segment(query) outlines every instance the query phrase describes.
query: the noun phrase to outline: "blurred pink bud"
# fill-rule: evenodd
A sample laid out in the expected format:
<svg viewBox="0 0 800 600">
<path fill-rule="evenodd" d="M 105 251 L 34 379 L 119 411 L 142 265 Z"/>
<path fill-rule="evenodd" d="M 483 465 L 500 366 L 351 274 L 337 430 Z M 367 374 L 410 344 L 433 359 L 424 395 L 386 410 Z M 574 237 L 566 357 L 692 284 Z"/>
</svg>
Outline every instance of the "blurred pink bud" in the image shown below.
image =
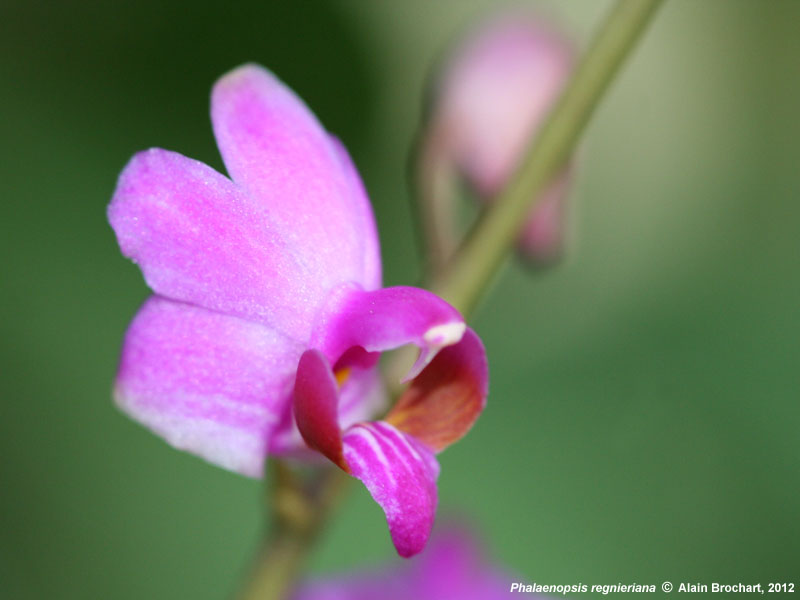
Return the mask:
<svg viewBox="0 0 800 600">
<path fill-rule="evenodd" d="M 299 589 L 292 600 L 372 600 L 376 598 L 387 600 L 495 600 L 506 599 L 513 584 L 519 579 L 488 562 L 485 558 L 478 542 L 468 530 L 447 526 L 437 529 L 429 547 L 420 557 L 411 562 L 370 572 L 351 574 L 340 578 L 308 582 Z M 527 594 L 533 598 L 542 598 L 536 595 Z"/>
<path fill-rule="evenodd" d="M 447 162 L 463 176 L 484 201 L 488 201 L 503 188 L 522 160 L 529 145 L 562 91 L 573 69 L 574 53 L 568 40 L 550 25 L 529 16 L 515 14 L 502 17 L 483 26 L 471 34 L 451 53 L 435 90 L 430 135 L 437 147 L 435 159 Z M 518 243 L 521 254 L 535 263 L 548 262 L 560 255 L 565 233 L 566 198 L 571 180 L 570 170 L 567 166 L 545 190 L 529 216 Z"/>
</svg>

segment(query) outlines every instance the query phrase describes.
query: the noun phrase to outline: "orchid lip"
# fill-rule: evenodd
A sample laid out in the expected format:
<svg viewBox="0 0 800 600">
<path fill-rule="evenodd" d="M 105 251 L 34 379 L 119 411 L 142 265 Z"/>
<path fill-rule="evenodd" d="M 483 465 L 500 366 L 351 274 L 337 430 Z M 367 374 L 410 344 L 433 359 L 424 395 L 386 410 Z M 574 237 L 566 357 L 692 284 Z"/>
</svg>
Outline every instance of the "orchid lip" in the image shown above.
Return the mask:
<svg viewBox="0 0 800 600">
<path fill-rule="evenodd" d="M 410 557 L 423 550 L 433 523 L 437 500 L 436 481 L 440 470 L 435 455 L 462 437 L 471 427 L 483 409 L 487 393 L 487 365 L 483 346 L 473 330 L 465 328 L 458 342 L 443 348 L 423 346 L 423 352 L 435 355 L 429 367 L 419 375 L 382 420 L 357 422 L 347 427 L 342 427 L 338 405 L 341 397 L 337 378 L 346 375 L 346 369 L 333 370 L 329 361 L 321 351 L 314 349 L 305 351 L 299 361 L 294 388 L 293 411 L 299 431 L 308 446 L 322 453 L 343 470 L 364 483 L 372 496 L 384 510 L 395 547 L 401 556 Z M 434 336 L 438 340 L 450 340 L 458 328 L 450 327 Z"/>
</svg>

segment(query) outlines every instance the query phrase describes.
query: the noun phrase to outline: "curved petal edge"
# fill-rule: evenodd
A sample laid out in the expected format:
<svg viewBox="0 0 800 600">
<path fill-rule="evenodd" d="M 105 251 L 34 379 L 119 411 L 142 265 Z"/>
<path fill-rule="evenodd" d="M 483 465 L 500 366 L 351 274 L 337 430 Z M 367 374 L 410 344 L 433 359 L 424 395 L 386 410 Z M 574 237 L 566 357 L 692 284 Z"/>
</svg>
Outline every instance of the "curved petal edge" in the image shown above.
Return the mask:
<svg viewBox="0 0 800 600">
<path fill-rule="evenodd" d="M 339 396 L 336 380 L 328 362 L 318 350 L 308 350 L 301 357 L 297 371 L 294 390 L 294 401 L 293 405 L 295 418 L 299 431 L 308 446 L 320 452 L 345 471 L 350 472 L 344 459 L 341 432 L 337 417 Z"/>
<path fill-rule="evenodd" d="M 439 465 L 432 451 L 423 444 L 384 422 L 353 425 L 344 435 L 344 456 L 352 475 L 363 482 L 374 499 L 384 509 L 392 540 L 399 555 L 406 558 L 413 556 L 424 549 L 433 526 L 438 498 L 436 484 L 439 473 Z"/>
<path fill-rule="evenodd" d="M 420 348 L 420 355 L 403 381 L 413 379 L 429 364 L 441 349 L 460 341 L 466 329 L 466 324 L 457 310 L 448 303 L 429 291 L 417 287 L 398 286 L 369 291 L 350 287 L 339 290 L 326 307 L 326 316 L 315 325 L 315 334 L 312 338 L 312 346 L 320 348 L 333 364 L 350 348 L 360 347 L 369 352 L 381 352 L 409 344 L 414 344 Z"/>
<path fill-rule="evenodd" d="M 146 301 L 130 325 L 125 338 L 114 390 L 115 401 L 122 411 L 154 432 L 175 447 L 200 456 L 214 464 L 250 477 L 261 477 L 269 439 L 279 417 L 279 410 L 291 393 L 293 370 L 299 351 L 292 341 L 260 325 L 197 307 L 154 296 Z"/>
<path fill-rule="evenodd" d="M 441 350 L 427 367 L 411 383 L 385 418 L 387 423 L 423 442 L 438 452 L 455 442 L 466 434 L 484 409 L 488 392 L 488 365 L 484 347 L 480 339 L 472 329 L 468 328 L 459 342 Z"/>
</svg>

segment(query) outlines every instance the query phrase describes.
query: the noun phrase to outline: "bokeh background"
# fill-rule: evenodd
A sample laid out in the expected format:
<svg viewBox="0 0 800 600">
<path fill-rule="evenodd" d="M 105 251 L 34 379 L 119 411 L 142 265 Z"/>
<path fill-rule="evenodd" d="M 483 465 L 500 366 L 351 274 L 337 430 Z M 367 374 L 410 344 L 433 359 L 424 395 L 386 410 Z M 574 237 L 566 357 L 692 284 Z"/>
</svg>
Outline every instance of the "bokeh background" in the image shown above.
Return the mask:
<svg viewBox="0 0 800 600">
<path fill-rule="evenodd" d="M 800 3 L 792 0 L 670 0 L 598 110 L 585 138 L 575 195 L 578 242 L 566 264 L 538 276 L 510 263 L 473 321 L 488 347 L 492 377 L 489 407 L 471 434 L 442 457 L 441 504 L 476 523 L 494 559 L 531 581 L 551 583 L 800 581 L 800 169 L 800 35 Z M 382 241 L 387 284 L 413 284 L 421 274 L 405 171 L 429 68 L 454 36 L 499 5 L 494 1 L 304 2 L 39 1 L 5 0 L 0 7 L 0 309 L 0 598 L 218 599 L 235 589 L 261 534 L 262 486 L 173 450 L 116 411 L 109 398 L 122 332 L 148 292 L 136 267 L 121 257 L 104 213 L 120 169 L 134 152 L 154 145 L 175 150 L 222 168 L 207 117 L 209 87 L 220 74 L 245 61 L 257 61 L 277 72 L 350 147 L 374 202 Z M 310 561 L 317 575 L 396 559 L 379 508 L 356 486 Z M 532 4 L 585 45 L 609 2 L 566 1 Z"/>
</svg>

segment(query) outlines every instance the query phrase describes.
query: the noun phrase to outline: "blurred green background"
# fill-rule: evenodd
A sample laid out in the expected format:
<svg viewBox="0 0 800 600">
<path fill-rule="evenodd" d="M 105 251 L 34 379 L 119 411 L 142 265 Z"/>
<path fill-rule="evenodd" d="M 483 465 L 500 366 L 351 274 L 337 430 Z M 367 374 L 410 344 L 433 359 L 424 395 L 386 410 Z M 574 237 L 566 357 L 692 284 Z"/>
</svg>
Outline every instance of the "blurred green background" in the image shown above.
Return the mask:
<svg viewBox="0 0 800 600">
<path fill-rule="evenodd" d="M 442 457 L 441 504 L 475 520 L 496 561 L 538 583 L 800 581 L 800 309 L 800 35 L 800 1 L 669 1 L 601 105 L 586 135 L 575 193 L 578 242 L 567 264 L 536 278 L 512 263 L 473 320 L 488 348 L 492 376 L 489 406 L 474 432 Z M 120 169 L 134 152 L 154 145 L 175 150 L 221 168 L 207 116 L 209 87 L 220 74 L 247 60 L 266 64 L 296 90 L 354 154 L 373 201 L 382 238 L 386 284 L 413 284 L 420 275 L 405 171 L 429 67 L 455 34 L 498 5 L 493 0 L 241 3 L 127 1 L 40 2 L 5 0 L 0 7 L 0 286 L 0 598 L 217 599 L 233 591 L 260 537 L 262 486 L 174 450 L 114 410 L 109 393 L 123 332 L 147 291 L 137 268 L 121 257 L 104 213 Z M 317 574 L 395 559 L 380 509 L 356 486 L 311 560 Z M 579 0 L 530 4 L 558 20 L 583 46 L 610 3 Z"/>
</svg>

